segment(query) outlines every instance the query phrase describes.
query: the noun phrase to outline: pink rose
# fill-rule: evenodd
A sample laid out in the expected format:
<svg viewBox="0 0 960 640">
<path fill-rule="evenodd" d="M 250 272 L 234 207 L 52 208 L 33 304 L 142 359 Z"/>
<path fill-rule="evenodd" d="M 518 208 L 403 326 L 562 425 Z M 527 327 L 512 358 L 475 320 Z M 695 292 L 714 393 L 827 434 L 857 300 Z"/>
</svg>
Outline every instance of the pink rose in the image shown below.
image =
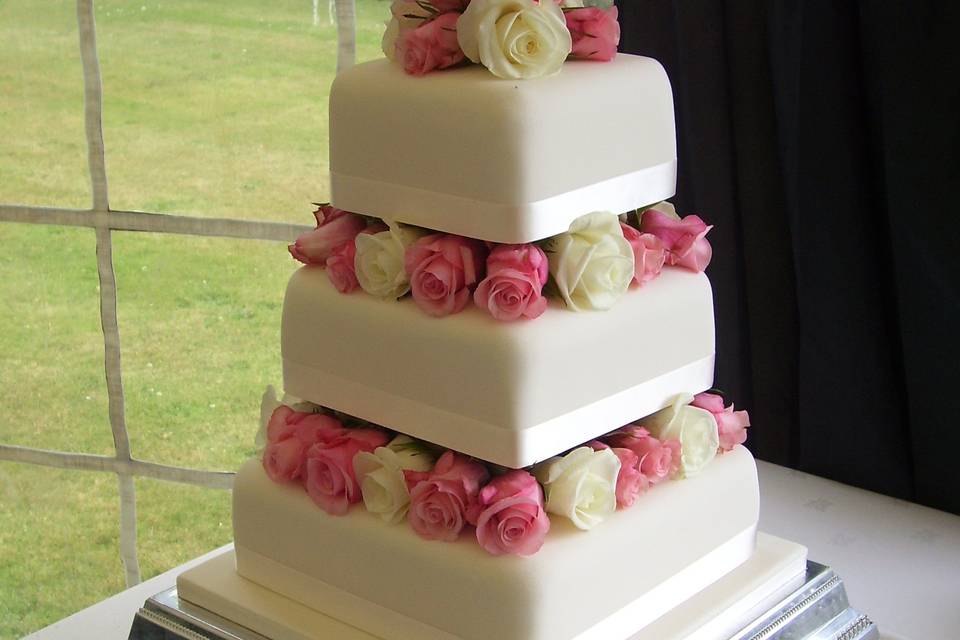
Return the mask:
<svg viewBox="0 0 960 640">
<path fill-rule="evenodd" d="M 289 438 L 275 443 L 268 443 L 263 453 L 262 464 L 269 478 L 275 482 L 282 483 L 291 481 L 300 478 L 304 456 L 304 448 L 301 442 L 296 438 Z"/>
<path fill-rule="evenodd" d="M 269 477 L 276 482 L 288 482 L 301 477 L 307 450 L 316 443 L 329 441 L 340 436 L 344 430 L 340 422 L 327 415 L 296 412 L 288 407 L 282 405 L 273 411 L 267 429 L 268 443 L 264 451 L 262 462 Z"/>
<path fill-rule="evenodd" d="M 617 480 L 616 491 L 617 506 L 622 509 L 632 506 L 640 495 L 646 492 L 650 485 L 648 478 L 640 471 L 638 456 L 630 449 L 619 447 L 611 447 L 600 441 L 595 440 L 587 444 L 595 450 L 610 448 L 620 461 L 621 465 Z"/>
<path fill-rule="evenodd" d="M 347 430 L 339 420 L 329 415 L 316 413 L 303 414 L 296 425 L 295 436 L 309 446 L 318 443 L 328 443 L 343 437 Z"/>
<path fill-rule="evenodd" d="M 494 248 L 487 258 L 486 268 L 487 275 L 474 292 L 474 301 L 477 306 L 488 311 L 496 320 L 507 321 L 515 320 L 522 317 L 530 319 L 538 317 L 546 310 L 547 300 L 541 295 L 549 273 L 548 261 L 544 252 L 537 245 L 501 245 Z"/>
<path fill-rule="evenodd" d="M 728 452 L 738 445 L 744 443 L 747 438 L 746 428 L 750 426 L 750 420 L 747 410 L 735 411 L 732 404 L 724 408 L 722 395 L 705 392 L 696 395 L 691 405 L 705 410 L 713 414 L 718 426 L 720 449 Z"/>
<path fill-rule="evenodd" d="M 361 232 L 367 224 L 363 217 L 325 204 L 320 206 L 314 212 L 317 223 L 317 227 L 313 230 L 302 233 L 288 248 L 291 255 L 302 263 L 310 265 L 323 265 L 332 254 L 345 243 L 353 241 L 357 234 Z"/>
<path fill-rule="evenodd" d="M 310 447 L 306 453 L 305 466 L 306 476 L 304 482 L 307 493 L 316 504 L 329 514 L 338 516 L 346 514 L 350 505 L 359 502 L 362 498 L 361 491 L 355 476 L 353 461 L 354 456 L 361 451 L 372 452 L 377 448 L 387 444 L 389 437 L 383 430 L 372 428 L 344 429 L 340 436 L 327 442 L 320 442 Z"/>
<path fill-rule="evenodd" d="M 308 414 L 294 411 L 292 408 L 281 404 L 272 413 L 267 426 L 267 438 L 269 443 L 278 442 L 287 438 L 292 434 L 297 423 Z"/>
<path fill-rule="evenodd" d="M 470 298 L 470 288 L 478 282 L 481 276 L 486 250 L 485 245 L 479 241 L 453 235 L 433 234 L 422 238 L 408 248 L 405 255 L 405 270 L 410 279 L 412 295 L 416 304 L 429 315 L 440 317 L 463 310 Z"/>
<path fill-rule="evenodd" d="M 631 425 L 615 432 L 606 437 L 607 444 L 614 448 L 625 448 L 630 450 L 638 457 L 637 468 L 647 479 L 650 485 L 654 485 L 670 477 L 679 469 L 680 459 L 680 440 L 673 439 L 662 442 L 650 435 L 648 430 L 639 426 Z"/>
<path fill-rule="evenodd" d="M 328 277 L 337 290 L 343 294 L 350 293 L 360 287 L 356 277 L 354 263 L 355 263 L 356 247 L 355 241 L 349 241 L 333 252 L 326 262 L 326 269 Z"/>
<path fill-rule="evenodd" d="M 538 552 L 550 527 L 550 521 L 544 509 L 543 491 L 536 479 L 525 470 L 513 470 L 491 480 L 479 493 L 478 506 L 481 510 L 476 522 L 476 533 L 478 541 L 485 550 L 494 555 L 512 554 L 522 556 L 528 556 Z"/>
<path fill-rule="evenodd" d="M 634 277 L 631 284 L 635 286 L 641 286 L 659 276 L 666 258 L 665 248 L 661 240 L 652 234 L 642 233 L 630 225 L 620 223 L 625 238 L 631 246 L 635 260 Z"/>
<path fill-rule="evenodd" d="M 641 473 L 648 478 L 651 484 L 656 484 L 672 476 L 677 471 L 680 462 L 679 453 L 679 441 L 675 439 L 662 442 L 651 437 L 633 449 L 639 459 L 638 467 Z"/>
<path fill-rule="evenodd" d="M 712 248 L 705 236 L 713 227 L 706 225 L 697 215 L 689 215 L 679 221 L 654 209 L 647 209 L 641 219 L 640 232 L 653 234 L 662 241 L 667 251 L 666 264 L 685 268 L 695 272 L 700 272 L 706 269 L 712 257 Z"/>
<path fill-rule="evenodd" d="M 460 14 L 452 12 L 443 14 L 416 28 L 403 32 L 397 43 L 398 58 L 407 74 L 421 76 L 436 69 L 443 69 L 462 62 L 465 56 L 459 45 L 456 28 L 456 24 Z"/>
<path fill-rule="evenodd" d="M 337 290 L 342 294 L 350 293 L 360 287 L 355 272 L 356 238 L 340 246 L 326 261 L 326 268 L 328 277 Z M 375 234 L 389 229 L 386 225 L 378 222 L 368 226 L 359 233 L 363 234 Z"/>
<path fill-rule="evenodd" d="M 411 490 L 408 520 L 418 535 L 429 540 L 455 541 L 467 522 L 467 514 L 475 512 L 481 485 L 488 479 L 489 475 L 484 465 L 463 455 L 448 450 L 438 460 L 427 478 L 419 481 Z"/>
<path fill-rule="evenodd" d="M 620 37 L 620 27 L 618 21 L 618 8 L 614 6 L 607 10 L 595 7 L 576 8 L 564 12 L 564 16 L 573 41 L 572 50 L 572 56 L 576 58 L 604 61 L 611 61 L 616 55 Z"/>
<path fill-rule="evenodd" d="M 329 441 L 341 435 L 344 430 L 342 423 L 337 419 L 325 414 L 298 412 L 282 404 L 274 410 L 268 423 L 267 430 L 267 440 L 272 443 L 281 441 L 295 436 L 310 444 L 322 441 Z"/>
</svg>

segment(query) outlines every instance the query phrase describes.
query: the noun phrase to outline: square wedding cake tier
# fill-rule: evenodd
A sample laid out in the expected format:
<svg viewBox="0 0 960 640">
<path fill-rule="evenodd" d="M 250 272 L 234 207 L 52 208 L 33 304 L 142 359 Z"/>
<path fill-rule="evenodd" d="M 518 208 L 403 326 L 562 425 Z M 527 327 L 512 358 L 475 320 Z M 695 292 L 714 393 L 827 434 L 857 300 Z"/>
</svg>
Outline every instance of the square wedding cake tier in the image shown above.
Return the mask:
<svg viewBox="0 0 960 640">
<path fill-rule="evenodd" d="M 593 211 L 625 212 L 667 199 L 676 192 L 676 148 L 672 92 L 663 67 L 653 59 L 620 54 L 612 62 L 570 61 L 558 75 L 522 81 L 504 81 L 481 67 L 461 67 L 422 77 L 406 75 L 387 59 L 358 65 L 337 75 L 330 98 L 330 178 L 333 204 L 338 208 L 493 242 L 520 243 L 543 239 L 566 231 L 574 219 Z"/>
<path fill-rule="evenodd" d="M 282 346 L 285 390 L 292 395 L 487 461 L 515 468 L 531 465 L 668 406 L 678 394 L 695 394 L 711 387 L 713 379 L 714 339 L 712 292 L 707 276 L 671 268 L 640 289 L 628 292 L 613 309 L 603 312 L 575 313 L 552 307 L 534 322 L 502 323 L 472 306 L 455 316 L 439 319 L 423 314 L 411 300 L 385 301 L 360 294 L 345 297 L 337 292 L 321 269 L 306 267 L 295 273 L 289 282 L 283 309 Z"/>
<path fill-rule="evenodd" d="M 390 526 L 370 513 L 356 511 L 344 518 L 320 511 L 298 484 L 279 485 L 269 479 L 258 459 L 243 465 L 234 484 L 234 525 L 237 572 L 245 578 L 378 637 L 400 640 L 562 640 L 610 640 L 626 638 L 747 561 L 754 549 L 759 500 L 755 464 L 748 450 L 740 446 L 716 459 L 701 475 L 679 482 L 667 482 L 652 488 L 637 508 L 620 511 L 588 533 L 556 518 L 544 547 L 535 556 L 492 558 L 465 536 L 450 544 L 425 541 L 407 526 Z"/>
</svg>

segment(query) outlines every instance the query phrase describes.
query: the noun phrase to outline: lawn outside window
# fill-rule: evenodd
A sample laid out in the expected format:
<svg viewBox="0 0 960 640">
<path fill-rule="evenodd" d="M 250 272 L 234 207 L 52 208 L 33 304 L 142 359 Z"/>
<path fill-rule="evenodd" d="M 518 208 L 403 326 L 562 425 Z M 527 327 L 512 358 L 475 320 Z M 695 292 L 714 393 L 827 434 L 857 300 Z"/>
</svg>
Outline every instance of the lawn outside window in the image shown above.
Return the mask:
<svg viewBox="0 0 960 640">
<path fill-rule="evenodd" d="M 94 422 L 99 415 L 108 419 L 113 451 L 105 451 L 105 444 L 92 446 L 93 451 L 77 451 L 60 444 L 71 439 L 58 440 L 54 447 L 34 446 L 29 433 L 21 438 L 13 427 L 0 433 L 0 460 L 29 464 L 71 489 L 76 470 L 113 473 L 117 478 L 119 507 L 112 517 L 119 518 L 119 548 L 127 587 L 142 580 L 137 541 L 138 524 L 137 495 L 145 497 L 146 511 L 140 513 L 139 530 L 152 526 L 167 504 L 183 499 L 184 493 L 157 479 L 203 488 L 230 489 L 233 472 L 193 468 L 194 457 L 162 446 L 163 432 L 128 434 L 128 418 L 146 422 L 159 410 L 149 404 L 161 396 L 160 384 L 150 381 L 163 379 L 155 369 L 161 369 L 163 354 L 150 354 L 150 330 L 141 328 L 136 304 L 126 304 L 139 298 L 141 307 L 149 306 L 150 287 L 184 286 L 179 294 L 182 300 L 202 300 L 167 325 L 171 331 L 184 330 L 193 321 L 201 331 L 222 332 L 220 326 L 205 323 L 203 304 L 209 304 L 214 324 L 217 300 L 237 298 L 255 316 L 257 308 L 272 304 L 260 298 L 244 300 L 245 291 L 232 292 L 228 278 L 241 278 L 244 268 L 256 275 L 257 265 L 274 258 L 278 266 L 271 279 L 283 279 L 292 266 L 281 257 L 282 243 L 290 241 L 307 226 L 280 221 L 256 219 L 251 214 L 240 220 L 233 216 L 209 217 L 179 215 L 171 213 L 112 209 L 107 175 L 115 180 L 122 203 L 137 203 L 136 191 L 126 181 L 146 180 L 130 163 L 118 162 L 116 174 L 111 169 L 110 141 L 121 143 L 140 140 L 129 123 L 118 123 L 115 138 L 110 129 L 109 111 L 104 145 L 104 95 L 95 29 L 95 13 L 98 17 L 105 7 L 95 7 L 93 0 L 77 0 L 75 7 L 83 75 L 83 126 L 86 136 L 86 155 L 92 205 L 89 209 L 76 207 L 75 198 L 67 198 L 68 207 L 0 203 L 0 223 L 24 223 L 3 225 L 0 236 L 30 246 L 32 236 L 25 230 L 39 224 L 54 229 L 74 229 L 63 236 L 72 243 L 74 235 L 87 239 L 87 248 L 95 249 L 96 261 L 76 254 L 71 259 L 95 263 L 96 273 L 88 269 L 84 286 L 72 287 L 70 278 L 63 278 L 63 305 L 58 313 L 71 312 L 69 305 L 99 305 L 99 329 L 102 334 L 102 351 L 106 388 L 87 395 L 95 409 L 71 412 L 60 426 L 65 431 L 71 430 L 70 417 L 82 416 Z M 335 0 L 337 70 L 353 64 L 357 56 L 357 3 L 360 9 L 361 36 L 359 42 L 366 53 L 377 50 L 379 25 L 366 17 L 383 13 L 386 5 L 375 0 Z M 186 273 L 186 267 L 164 259 L 164 251 L 178 237 L 218 273 Z M 69 534 L 82 540 L 85 534 L 102 537 L 103 512 L 113 511 L 92 500 L 87 506 L 101 510 L 82 521 L 64 514 L 64 521 L 85 529 Z M 0 635 L 20 635 L 34 629 L 17 625 L 17 609 L 0 607 Z M 233 377 L 258 375 L 265 365 L 259 360 L 244 361 L 238 350 Z M 204 1 L 179 0 L 171 3 L 184 12 L 205 10 Z M 199 196 L 186 202 L 208 212 L 220 213 L 217 206 Z M 190 421 L 189 402 L 183 401 L 171 411 L 181 411 L 170 420 Z M 94 328 L 87 325 L 77 342 L 88 349 Z M 188 500 L 202 502 L 209 493 L 198 489 L 187 489 Z M 14 561 L 22 555 L 43 555 L 44 549 L 16 548 Z M 191 363 L 178 361 L 167 366 L 164 375 L 177 377 L 177 368 Z M 130 3 L 104 3 L 107 12 L 130 9 Z M 27 277 L 37 276 L 33 270 L 11 263 L 14 270 Z M 4 484 L 10 477 L 0 467 L 0 497 L 4 497 Z M 271 255 L 254 264 L 248 254 L 258 253 Z M 211 363 L 230 375 L 230 362 Z M 252 6 L 237 5 L 238 21 Z M 257 427 L 253 421 L 244 429 L 251 439 Z M 122 328 L 129 317 L 132 324 L 122 333 L 130 339 L 121 343 Z M 310 140 L 311 148 L 325 147 L 325 140 Z M 104 473 L 93 473 L 98 486 L 107 478 Z M 170 568 L 151 564 L 148 574 Z M 144 3 L 140 9 L 145 12 L 161 5 Z M 247 334 L 243 338 L 266 340 L 272 337 Z M 185 527 L 191 526 L 190 516 L 174 513 L 173 518 L 186 517 Z M 0 185 L 0 200 L 6 200 L 6 186 Z M 58 197 L 57 185 L 50 185 L 55 203 Z M 26 4 L 15 5 L 7 11 L 25 10 Z M 39 252 L 30 260 L 48 260 Z M 211 143 L 210 153 L 224 152 Z M 309 26 L 310 6 L 303 10 Z M 8 107 L 0 96 L 0 113 Z M 171 293 L 165 289 L 154 293 L 157 297 Z M 31 340 L 27 322 L 23 337 Z M 304 66 L 316 63 L 308 58 L 301 61 Z M 274 298 L 278 293 L 271 290 L 263 295 Z M 211 401 L 208 408 L 214 411 L 217 402 Z M 217 522 L 215 526 L 229 527 L 229 523 Z M 17 595 L 13 591 L 3 594 L 5 598 Z M 170 160 L 157 158 L 157 166 Z M 137 56 L 136 51 L 124 51 L 126 55 Z M 300 11 L 291 1 L 289 9 Z M 316 110 L 325 113 L 325 103 Z M 178 191 L 177 185 L 172 185 L 171 194 Z M 11 585 L 12 589 L 20 590 L 22 585 Z M 11 325 L 21 320 L 10 317 Z M 14 494 L 8 487 L 6 498 Z M 0 577 L 5 568 L 0 561 Z M 169 463 L 172 458 L 183 464 Z M 44 625 L 54 620 L 40 620 Z"/>
</svg>

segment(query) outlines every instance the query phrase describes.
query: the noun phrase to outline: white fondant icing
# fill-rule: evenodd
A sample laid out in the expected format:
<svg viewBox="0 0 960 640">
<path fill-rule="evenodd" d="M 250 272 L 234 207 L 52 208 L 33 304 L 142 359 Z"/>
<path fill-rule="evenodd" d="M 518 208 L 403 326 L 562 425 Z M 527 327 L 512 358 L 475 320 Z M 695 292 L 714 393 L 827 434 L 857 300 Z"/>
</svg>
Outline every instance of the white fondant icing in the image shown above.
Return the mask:
<svg viewBox="0 0 960 640">
<path fill-rule="evenodd" d="M 630 636 L 630 640 L 726 640 L 801 584 L 806 566 L 807 551 L 803 546 L 760 532 L 755 553 L 745 563 L 680 605 L 669 611 L 635 635 Z M 338 640 L 377 640 L 375 636 L 356 629 L 241 577 L 235 572 L 235 552 L 231 550 L 179 575 L 177 582 L 180 600 L 201 607 L 274 640 L 315 640 L 319 638 L 334 638 Z M 376 618 L 378 612 L 372 607 L 364 614 L 371 619 Z M 388 633 L 380 638 L 395 639 Z"/>
<path fill-rule="evenodd" d="M 760 532 L 757 537 L 757 546 L 755 552 L 748 561 L 719 580 L 704 591 L 669 611 L 631 638 L 631 640 L 729 640 L 748 623 L 765 613 L 804 583 L 806 575 L 807 549 L 802 545 Z"/>
<path fill-rule="evenodd" d="M 238 572 L 242 576 L 294 600 L 375 635 L 395 639 L 448 639 L 556 640 L 560 638 L 624 638 L 720 578 L 750 557 L 758 514 L 756 467 L 748 450 L 740 447 L 714 461 L 700 477 L 656 485 L 631 508 L 620 512 L 588 533 L 580 531 L 556 517 L 541 552 L 529 558 L 491 557 L 467 534 L 454 543 L 424 542 L 407 525 L 390 526 L 358 507 L 343 517 L 331 517 L 314 505 L 299 485 L 279 485 L 269 480 L 257 459 L 247 462 L 238 474 L 234 488 L 234 525 Z"/>
<path fill-rule="evenodd" d="M 333 204 L 341 208 L 495 242 L 518 243 L 542 239 L 566 231 L 573 219 L 597 210 L 621 213 L 671 197 L 676 185 L 676 148 L 672 94 L 669 81 L 661 65 L 653 59 L 621 54 L 610 64 L 571 60 L 556 76 L 524 81 L 503 81 L 477 65 L 418 77 L 407 76 L 386 59 L 358 65 L 338 75 L 330 99 L 330 179 Z"/>
<path fill-rule="evenodd" d="M 346 297 L 338 293 L 320 268 L 302 268 L 291 277 L 284 305 L 282 334 L 285 390 L 296 396 L 510 468 L 528 466 L 666 407 L 678 393 L 697 393 L 713 385 L 714 330 L 711 286 L 706 276 L 672 268 L 640 289 L 631 289 L 611 311 L 578 313 L 553 307 L 537 320 L 502 324 L 473 306 L 454 316 L 438 319 L 425 315 L 410 300 L 384 301 L 358 293 Z"/>
</svg>

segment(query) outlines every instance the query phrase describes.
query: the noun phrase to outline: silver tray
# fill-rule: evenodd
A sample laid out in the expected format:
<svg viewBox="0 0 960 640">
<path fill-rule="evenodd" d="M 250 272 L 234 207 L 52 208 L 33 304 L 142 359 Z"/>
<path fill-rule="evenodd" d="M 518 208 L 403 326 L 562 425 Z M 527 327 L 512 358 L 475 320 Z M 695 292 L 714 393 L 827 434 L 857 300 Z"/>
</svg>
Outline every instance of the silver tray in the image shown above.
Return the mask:
<svg viewBox="0 0 960 640">
<path fill-rule="evenodd" d="M 805 583 L 754 620 L 745 621 L 740 631 L 728 640 L 879 640 L 878 627 L 867 617 L 850 606 L 842 579 L 831 568 L 808 560 Z M 179 598 L 175 587 L 149 598 L 135 616 L 128 640 L 271 640 Z"/>
</svg>

